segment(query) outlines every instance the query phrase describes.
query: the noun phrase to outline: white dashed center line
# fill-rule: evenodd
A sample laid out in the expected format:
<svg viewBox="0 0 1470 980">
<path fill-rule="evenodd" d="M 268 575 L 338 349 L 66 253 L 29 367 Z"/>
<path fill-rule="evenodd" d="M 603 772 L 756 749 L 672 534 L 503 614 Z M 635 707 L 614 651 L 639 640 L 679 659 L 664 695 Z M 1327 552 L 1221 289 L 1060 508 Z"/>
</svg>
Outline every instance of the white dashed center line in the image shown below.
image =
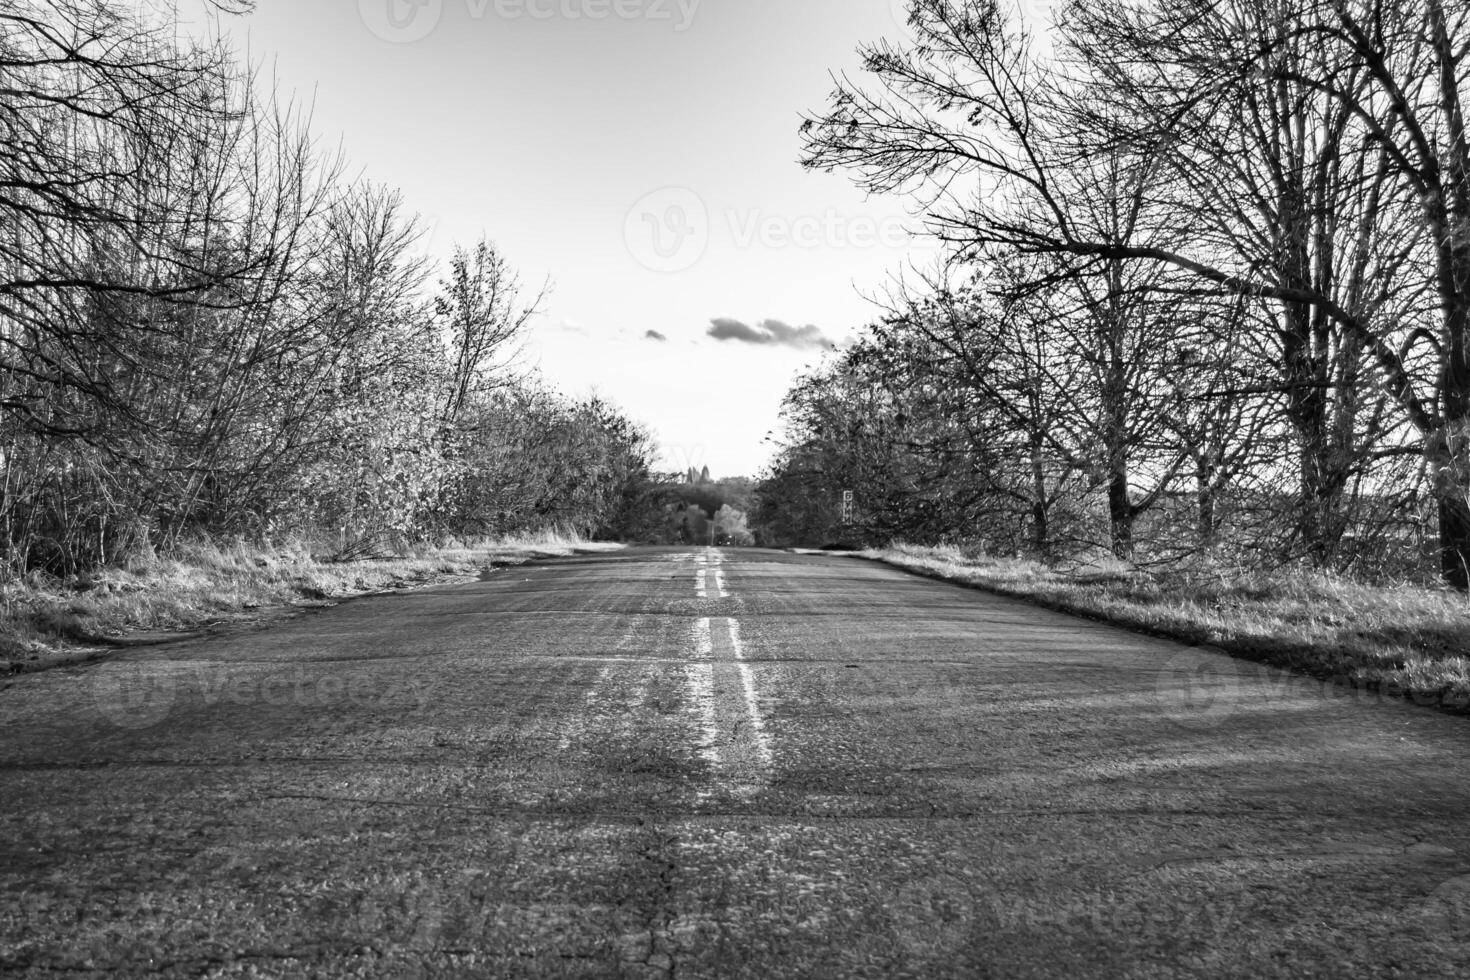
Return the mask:
<svg viewBox="0 0 1470 980">
<path fill-rule="evenodd" d="M 724 557 L 717 549 L 710 549 L 692 557 L 697 567 L 695 574 L 695 589 L 697 598 L 728 598 L 730 595 L 721 565 Z"/>
</svg>

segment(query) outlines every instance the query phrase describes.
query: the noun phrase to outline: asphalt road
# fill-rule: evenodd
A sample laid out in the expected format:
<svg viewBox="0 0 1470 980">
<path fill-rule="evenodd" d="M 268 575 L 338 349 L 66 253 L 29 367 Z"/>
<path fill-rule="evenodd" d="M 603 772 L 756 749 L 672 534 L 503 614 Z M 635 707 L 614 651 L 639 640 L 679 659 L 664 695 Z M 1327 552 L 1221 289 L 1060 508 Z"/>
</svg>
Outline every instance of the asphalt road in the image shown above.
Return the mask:
<svg viewBox="0 0 1470 980">
<path fill-rule="evenodd" d="M 14 678 L 0 692 L 0 971 L 1 975 L 701 977 L 1470 976 L 1470 722 L 1261 672 L 1248 665 L 850 559 L 738 550 L 643 549 L 508 569 L 477 583 L 343 604 L 253 634 L 133 652 L 101 665 Z"/>
</svg>

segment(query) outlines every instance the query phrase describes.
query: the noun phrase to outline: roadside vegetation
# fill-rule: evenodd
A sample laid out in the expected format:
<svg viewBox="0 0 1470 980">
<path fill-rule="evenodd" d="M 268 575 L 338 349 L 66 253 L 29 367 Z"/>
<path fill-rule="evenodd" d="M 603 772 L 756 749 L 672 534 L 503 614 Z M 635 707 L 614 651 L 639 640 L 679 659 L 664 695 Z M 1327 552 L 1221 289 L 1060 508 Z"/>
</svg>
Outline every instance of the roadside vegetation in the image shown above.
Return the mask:
<svg viewBox="0 0 1470 980">
<path fill-rule="evenodd" d="M 1054 5 L 1049 22 L 1028 21 L 1010 0 L 908 0 L 907 32 L 861 46 L 861 71 L 839 76 L 831 98 L 803 123 L 807 168 L 848 174 L 866 192 L 904 195 L 941 246 L 938 261 L 875 289 L 882 311 L 853 342 L 799 379 L 784 401 L 785 438 L 762 481 L 754 523 L 764 542 L 859 550 L 903 566 L 1332 679 L 1466 711 L 1470 696 L 1470 160 L 1464 96 L 1470 89 L 1470 9 L 1433 0 L 1074 0 Z"/>
<path fill-rule="evenodd" d="M 192 36 L 170 20 L 169 5 L 118 0 L 16 0 L 0 9 L 0 478 L 0 661 L 17 662 L 129 631 L 189 629 L 264 607 L 419 582 L 593 539 L 620 539 L 649 523 L 654 448 L 646 429 L 600 397 L 569 397 L 521 365 L 520 346 L 549 286 L 528 286 L 489 238 L 431 251 L 426 225 L 397 191 L 361 177 L 318 139 L 302 106 L 241 62 L 217 30 Z M 249 16 L 247 0 L 217 0 L 218 17 Z"/>
<path fill-rule="evenodd" d="M 1173 567 L 1165 572 L 1143 570 L 1106 559 L 1088 563 L 1043 563 L 1032 559 L 991 557 L 971 547 L 898 545 L 862 552 L 867 557 L 909 570 L 1201 646 L 1217 647 L 1236 656 L 1318 677 L 1356 690 L 1369 690 L 1460 713 L 1470 713 L 1470 599 L 1457 591 L 1406 584 L 1370 584 L 1325 572 L 1282 574 L 1233 572 L 1209 566 Z"/>
<path fill-rule="evenodd" d="M 847 175 L 868 192 L 905 195 L 941 244 L 941 261 L 878 289 L 886 309 L 855 341 L 798 382 L 785 400 L 786 438 L 763 486 L 760 526 L 784 541 L 959 542 L 1058 562 L 1099 550 L 1141 568 L 1206 559 L 1250 572 L 1296 569 L 1470 586 L 1470 132 L 1466 132 L 1470 10 L 1454 4 L 1373 0 L 1078 0 L 1055 4 L 1049 24 L 1027 20 L 1011 0 L 908 0 L 908 32 L 861 46 L 861 71 L 839 77 L 829 102 L 806 118 L 804 166 Z M 838 499 L 853 491 L 854 511 L 844 523 Z"/>
<path fill-rule="evenodd" d="M 784 439 L 759 488 L 754 524 L 763 542 L 872 551 L 895 563 L 1346 682 L 1405 690 L 1422 700 L 1465 706 L 1470 648 L 1470 134 L 1465 129 L 1470 9 L 1433 1 L 1077 0 L 1054 5 L 1049 22 L 1028 21 L 1010 0 L 909 0 L 907 32 L 862 46 L 862 70 L 838 77 L 833 95 L 804 122 L 807 168 L 847 174 L 867 192 L 903 194 L 941 244 L 939 261 L 876 288 L 882 312 L 853 341 L 798 380 L 784 401 Z"/>
<path fill-rule="evenodd" d="M 1049 23 L 1026 19 L 1011 0 L 909 0 L 907 31 L 861 47 L 861 71 L 839 76 L 830 98 L 803 125 L 806 167 L 849 175 L 867 193 L 904 195 L 941 246 L 941 260 L 876 290 L 885 308 L 854 342 L 799 381 L 785 402 L 786 437 L 763 485 L 757 524 L 771 540 L 810 544 L 961 543 L 1062 564 L 1102 551 L 1131 568 L 1187 567 L 1197 561 L 1254 574 L 1350 574 L 1369 582 L 1436 581 L 1470 590 L 1470 132 L 1466 133 L 1470 12 L 1463 5 L 1375 0 L 1077 0 L 1054 5 Z M 839 504 L 845 491 L 855 498 L 849 520 Z"/>
<path fill-rule="evenodd" d="M 306 541 L 295 540 L 273 547 L 239 541 L 227 545 L 211 542 L 183 543 L 164 556 L 140 557 L 127 563 L 106 566 L 63 579 L 40 572 L 0 584 L 0 674 L 21 672 L 117 647 L 165 640 L 176 634 L 261 623 L 300 609 L 363 595 L 481 577 L 533 559 L 622 548 L 620 544 L 588 542 L 574 533 L 552 532 L 519 534 L 498 540 L 452 541 L 412 547 L 394 558 L 338 561 L 314 552 Z"/>
</svg>

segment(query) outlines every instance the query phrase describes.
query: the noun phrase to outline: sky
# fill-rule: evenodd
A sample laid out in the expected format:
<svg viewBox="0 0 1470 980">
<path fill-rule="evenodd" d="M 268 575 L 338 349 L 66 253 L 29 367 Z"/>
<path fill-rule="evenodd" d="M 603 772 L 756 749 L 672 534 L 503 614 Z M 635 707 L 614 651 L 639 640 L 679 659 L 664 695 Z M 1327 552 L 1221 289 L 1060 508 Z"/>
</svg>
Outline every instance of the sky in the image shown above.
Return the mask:
<svg viewBox="0 0 1470 980">
<path fill-rule="evenodd" d="M 901 199 L 865 197 L 846 176 L 803 172 L 799 165 L 801 115 L 824 109 L 833 71 L 856 72 L 858 43 L 903 35 L 904 0 L 257 0 L 255 13 L 226 25 L 247 58 L 312 106 L 315 130 L 326 146 L 339 143 L 354 172 L 398 189 L 430 230 L 425 246 L 438 255 L 488 235 L 532 287 L 549 278 L 553 285 L 527 340 L 525 359 L 568 395 L 597 392 L 652 429 L 661 449 L 663 470 L 708 466 L 715 476 L 757 475 L 770 456 L 782 397 L 795 376 L 878 314 L 869 300 L 909 264 L 928 265 L 934 253 Z"/>
</svg>

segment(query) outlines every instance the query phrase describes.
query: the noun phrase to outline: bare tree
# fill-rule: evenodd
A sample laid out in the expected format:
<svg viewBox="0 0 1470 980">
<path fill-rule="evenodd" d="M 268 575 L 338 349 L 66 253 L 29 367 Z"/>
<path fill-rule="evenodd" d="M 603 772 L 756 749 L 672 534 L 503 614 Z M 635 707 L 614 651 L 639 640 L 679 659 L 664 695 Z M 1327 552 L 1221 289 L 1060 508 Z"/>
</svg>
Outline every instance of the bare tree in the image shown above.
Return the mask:
<svg viewBox="0 0 1470 980">
<path fill-rule="evenodd" d="M 1363 336 L 1335 320 L 1325 299 L 1386 338 L 1401 324 L 1423 319 L 1428 283 L 1405 274 L 1423 240 L 1401 187 L 1395 187 L 1387 151 L 1357 126 L 1352 112 L 1307 80 L 1331 77 L 1346 90 L 1362 90 L 1367 80 L 1364 65 L 1327 60 L 1316 36 L 1296 30 L 1301 22 L 1290 5 L 1232 2 L 1147 8 L 1116 4 L 1070 5 L 1067 33 L 1099 78 L 1089 101 L 1128 105 L 1130 115 L 1091 113 L 1096 130 L 1127 146 L 1147 145 L 1166 179 L 1155 192 L 1167 200 L 1175 226 L 1191 228 L 1192 248 L 1292 294 L 1263 308 L 1273 320 L 1262 332 L 1262 358 L 1278 367 L 1277 376 L 1297 448 L 1300 501 L 1297 530 L 1306 553 L 1316 564 L 1331 564 L 1349 519 L 1344 495 L 1389 433 L 1363 414 L 1374 404 L 1371 351 Z"/>
<path fill-rule="evenodd" d="M 1075 17 L 1072 30 L 1057 37 L 1066 58 L 1040 58 L 1012 16 L 994 0 L 914 0 L 914 46 L 874 45 L 864 50 L 865 68 L 878 82 L 873 92 L 842 79 L 827 113 L 807 121 L 808 166 L 852 169 L 875 192 L 907 188 L 926 195 L 934 230 L 965 253 L 997 247 L 1101 261 L 1147 259 L 1194 277 L 1190 292 L 1221 292 L 1273 300 L 1282 310 L 1286 380 L 1308 465 L 1302 479 L 1330 498 L 1338 478 L 1309 471 L 1344 439 L 1323 432 L 1324 392 L 1373 379 L 1415 429 L 1435 478 L 1444 576 L 1462 588 L 1470 584 L 1470 513 L 1465 494 L 1470 391 L 1465 332 L 1470 323 L 1470 184 L 1470 165 L 1459 96 L 1466 13 L 1437 2 L 1282 2 L 1257 18 L 1232 16 L 1247 6 L 1206 2 L 1108 5 L 1105 17 Z M 1164 242 L 1120 240 L 1080 223 L 1070 178 L 1101 149 L 1123 150 L 1186 191 L 1215 188 L 1167 222 L 1185 234 Z M 1160 52 L 1195 23 L 1224 16 L 1234 34 L 1190 73 Z M 1390 299 L 1411 311 L 1427 287 L 1438 301 L 1437 326 L 1430 330 L 1385 316 Z M 1083 89 L 1104 83 L 1120 108 L 1101 129 Z M 1210 149 L 1222 119 L 1249 125 L 1253 141 Z M 1158 37 L 1151 57 L 1133 59 L 1113 41 L 1130 35 Z M 1249 210 L 1220 206 L 1225 189 L 1258 196 Z M 1238 119 L 1218 109 L 1248 90 L 1257 96 Z M 1408 233 L 1382 235 L 1383 222 L 1412 214 Z M 1320 147 L 1304 142 L 1325 125 Z"/>
<path fill-rule="evenodd" d="M 471 249 L 457 248 L 451 262 L 449 278 L 443 282 L 434 308 L 447 329 L 454 362 L 452 381 L 444 406 L 445 421 L 455 420 L 473 396 L 485 393 L 507 378 L 497 376 L 512 363 L 519 349 L 517 344 L 529 320 L 537 313 L 550 287 L 548 281 L 529 302 L 522 303 L 520 279 L 503 255 L 487 240 L 482 240 Z"/>
</svg>

